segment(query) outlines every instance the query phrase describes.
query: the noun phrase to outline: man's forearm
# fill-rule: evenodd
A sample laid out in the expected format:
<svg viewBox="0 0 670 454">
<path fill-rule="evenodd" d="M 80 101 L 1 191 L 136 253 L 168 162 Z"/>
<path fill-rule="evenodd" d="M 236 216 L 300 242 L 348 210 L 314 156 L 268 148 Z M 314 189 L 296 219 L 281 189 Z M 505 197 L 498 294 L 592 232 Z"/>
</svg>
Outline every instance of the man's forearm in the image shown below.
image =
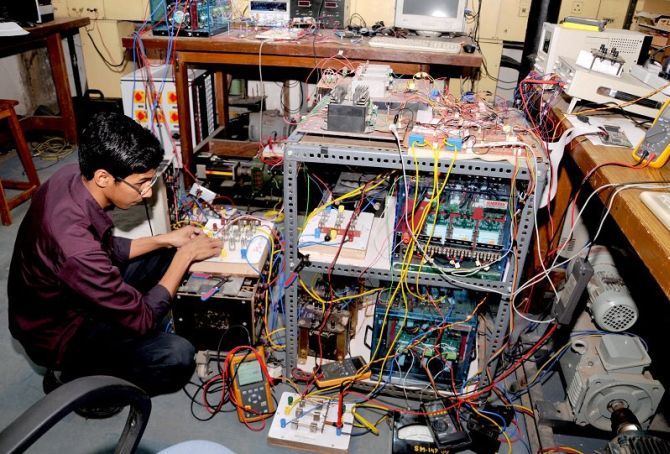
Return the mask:
<svg viewBox="0 0 670 454">
<path fill-rule="evenodd" d="M 159 284 L 166 288 L 173 298 L 176 293 L 176 291 L 180 284 L 184 275 L 188 270 L 193 259 L 192 255 L 182 249 L 178 249 L 169 267 L 163 277 L 159 282 Z"/>
<path fill-rule="evenodd" d="M 158 249 L 170 246 L 164 239 L 162 234 L 157 236 L 134 239 L 131 242 L 130 248 L 129 259 L 133 259 L 134 258 L 148 253 Z"/>
</svg>

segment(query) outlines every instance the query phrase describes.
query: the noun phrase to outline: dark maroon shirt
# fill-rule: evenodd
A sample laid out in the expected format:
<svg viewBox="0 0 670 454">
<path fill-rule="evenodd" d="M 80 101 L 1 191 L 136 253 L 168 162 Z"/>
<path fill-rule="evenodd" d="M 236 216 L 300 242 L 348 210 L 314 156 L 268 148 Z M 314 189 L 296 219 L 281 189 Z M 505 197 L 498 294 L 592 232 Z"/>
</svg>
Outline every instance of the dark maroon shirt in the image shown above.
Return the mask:
<svg viewBox="0 0 670 454">
<path fill-rule="evenodd" d="M 61 168 L 33 196 L 31 205 L 20 227 L 14 249 L 8 281 L 9 311 L 9 325 L 12 335 L 19 340 L 33 361 L 46 367 L 57 367 L 62 359 L 70 341 L 86 319 L 102 319 L 115 322 L 139 334 L 143 334 L 154 328 L 169 309 L 170 294 L 163 286 L 157 285 L 144 294 L 124 282 L 118 268 L 128 261 L 131 240 L 112 236 L 113 223 L 105 210 L 101 208 L 83 184 L 78 167 L 74 165 Z"/>
</svg>

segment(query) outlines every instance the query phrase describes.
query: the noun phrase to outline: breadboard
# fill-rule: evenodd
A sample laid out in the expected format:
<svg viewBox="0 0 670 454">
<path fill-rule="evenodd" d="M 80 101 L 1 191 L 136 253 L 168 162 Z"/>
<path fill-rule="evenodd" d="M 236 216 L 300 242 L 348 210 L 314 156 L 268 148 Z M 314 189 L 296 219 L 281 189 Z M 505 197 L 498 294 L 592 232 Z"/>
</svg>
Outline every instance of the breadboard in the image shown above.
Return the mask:
<svg viewBox="0 0 670 454">
<path fill-rule="evenodd" d="M 224 245 L 220 255 L 203 261 L 194 263 L 190 268 L 191 272 L 213 273 L 218 274 L 249 277 L 256 277 L 262 269 L 268 256 L 271 245 L 271 234 L 274 224 L 270 221 L 263 221 L 245 224 L 235 223 L 225 227 L 221 227 L 221 220 L 208 220 L 204 230 L 208 235 L 222 239 Z"/>
<path fill-rule="evenodd" d="M 371 237 L 364 258 L 345 257 L 340 254 L 336 263 L 342 266 L 358 266 L 368 269 L 388 271 L 391 267 L 391 251 L 393 243 L 396 200 L 395 197 L 387 197 L 385 202 L 386 208 L 383 217 L 379 218 L 373 218 L 372 229 L 374 233 Z M 333 257 L 333 250 L 327 250 L 324 252 L 317 250 L 313 250 L 309 252 L 311 261 L 326 263 L 331 262 Z M 301 246 L 301 252 L 306 252 Z"/>
<path fill-rule="evenodd" d="M 349 449 L 350 436 L 353 426 L 352 404 L 345 401 L 345 409 L 342 419 L 343 425 L 339 435 L 335 423 L 337 422 L 338 404 L 337 400 L 331 400 L 323 398 L 309 398 L 299 403 L 295 403 L 300 398 L 300 394 L 286 392 L 282 395 L 268 434 L 268 444 L 315 452 L 332 453 L 347 453 Z M 289 405 L 289 397 L 294 401 L 294 405 Z"/>
<path fill-rule="evenodd" d="M 646 191 L 639 194 L 642 201 L 663 224 L 666 228 L 670 230 L 670 192 L 656 192 Z"/>
<path fill-rule="evenodd" d="M 353 211 L 348 210 L 326 209 L 312 217 L 300 236 L 299 246 L 302 253 L 308 253 L 317 252 L 326 256 L 333 257 L 338 251 L 344 240 L 339 256 L 345 258 L 364 259 L 367 252 L 373 225 L 374 215 L 370 213 L 360 213 L 352 220 Z"/>
</svg>

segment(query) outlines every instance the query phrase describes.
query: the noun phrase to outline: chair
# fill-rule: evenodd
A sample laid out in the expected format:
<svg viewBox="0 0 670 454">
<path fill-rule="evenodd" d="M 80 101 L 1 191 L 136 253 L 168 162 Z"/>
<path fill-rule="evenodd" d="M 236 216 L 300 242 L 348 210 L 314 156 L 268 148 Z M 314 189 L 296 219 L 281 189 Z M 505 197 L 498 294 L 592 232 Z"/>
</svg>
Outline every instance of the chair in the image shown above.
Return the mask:
<svg viewBox="0 0 670 454">
<path fill-rule="evenodd" d="M 137 386 L 119 378 L 108 376 L 87 376 L 63 384 L 48 394 L 27 410 L 8 426 L 0 432 L 0 453 L 13 454 L 24 452 L 54 425 L 77 408 L 94 405 L 101 400 L 121 406 L 130 405 L 130 412 L 114 453 L 119 454 L 131 454 L 136 450 L 147 425 L 151 410 L 151 401 L 147 394 Z M 214 442 L 203 440 L 190 440 L 169 447 L 157 454 L 236 454 L 224 446 Z"/>
<path fill-rule="evenodd" d="M 32 157 L 14 109 L 18 102 L 13 100 L 6 100 L 0 99 L 0 120 L 7 119 L 9 124 L 9 128 L 14 140 L 18 156 L 23 166 L 28 181 L 4 180 L 0 180 L 0 219 L 4 225 L 9 225 L 12 223 L 11 212 L 12 209 L 30 198 L 40 185 L 39 178 L 33 162 Z M 5 193 L 5 189 L 17 189 L 22 191 L 17 195 L 8 199 Z"/>
<path fill-rule="evenodd" d="M 146 427 L 151 411 L 151 401 L 146 393 L 131 383 L 115 377 L 103 376 L 87 376 L 64 384 L 47 395 L 27 410 L 8 426 L 0 432 L 0 453 L 22 453 L 60 420 L 77 408 L 94 404 L 102 399 L 131 407 L 129 415 L 115 451 L 118 454 L 133 453 L 137 447 Z"/>
</svg>

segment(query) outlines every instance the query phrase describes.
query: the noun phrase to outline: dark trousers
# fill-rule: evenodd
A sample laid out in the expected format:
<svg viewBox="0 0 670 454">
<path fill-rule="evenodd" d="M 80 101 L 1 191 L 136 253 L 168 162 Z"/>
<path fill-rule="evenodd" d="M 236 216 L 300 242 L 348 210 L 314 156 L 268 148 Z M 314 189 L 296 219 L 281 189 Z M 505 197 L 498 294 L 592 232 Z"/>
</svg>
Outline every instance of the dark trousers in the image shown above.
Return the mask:
<svg viewBox="0 0 670 454">
<path fill-rule="evenodd" d="M 194 358 L 195 350 L 191 343 L 185 339 L 176 335 L 158 330 L 143 336 L 139 336 L 120 326 L 104 320 L 89 319 L 75 335 L 67 349 L 61 368 L 63 381 L 69 381 L 78 377 L 92 375 L 109 375 L 123 378 L 138 386 L 152 396 L 174 392 L 180 389 L 192 376 L 195 366 Z M 143 293 L 157 284 L 167 269 L 174 254 L 174 250 L 159 250 L 133 260 L 122 272 L 125 281 Z"/>
</svg>

